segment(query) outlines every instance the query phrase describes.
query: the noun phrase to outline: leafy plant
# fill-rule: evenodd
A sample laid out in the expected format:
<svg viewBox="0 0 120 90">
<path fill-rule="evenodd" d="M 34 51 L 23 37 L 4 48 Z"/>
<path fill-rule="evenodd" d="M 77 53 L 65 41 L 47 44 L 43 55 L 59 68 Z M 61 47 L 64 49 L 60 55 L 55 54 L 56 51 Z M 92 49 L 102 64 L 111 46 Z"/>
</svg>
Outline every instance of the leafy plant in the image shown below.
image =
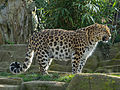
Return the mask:
<svg viewBox="0 0 120 90">
<path fill-rule="evenodd" d="M 24 79 L 22 80 L 26 82 L 29 81 L 39 80 L 44 81 L 54 81 L 67 82 L 67 83 L 70 82 L 75 75 L 68 74 L 66 75 L 67 74 L 62 74 L 54 73 L 51 75 L 42 75 L 33 73 L 25 74 L 14 75 L 10 73 L 4 72 L 0 72 L 0 76 L 9 77 L 11 78 L 12 77 L 18 78 L 16 77 L 20 78 Z"/>
<path fill-rule="evenodd" d="M 71 74 L 69 75 L 63 76 L 58 78 L 57 81 L 60 81 L 69 83 L 75 75 Z"/>
<path fill-rule="evenodd" d="M 8 40 L 9 41 L 5 41 L 6 44 L 11 44 L 11 45 L 15 44 L 15 43 Z"/>
<path fill-rule="evenodd" d="M 118 2 L 117 0 L 111 0 L 113 1 L 107 0 L 70 0 L 72 1 L 66 0 L 51 0 L 47 1 L 45 0 L 43 1 L 47 3 L 44 3 L 44 6 L 40 4 L 39 6 L 37 3 L 37 6 L 41 7 L 40 6 L 44 8 L 44 13 L 42 14 L 44 14 L 46 19 L 45 24 L 46 22 L 46 28 L 59 28 L 70 29 L 74 29 L 82 27 L 84 27 L 91 24 L 96 22 L 101 23 L 102 23 L 102 20 L 105 19 L 105 23 L 108 22 L 113 19 L 115 11 L 117 10 L 116 6 Z M 36 1 L 38 2 L 38 0 Z M 39 0 L 40 1 L 42 0 Z"/>
<path fill-rule="evenodd" d="M 116 24 L 120 22 L 119 18 L 120 8 L 120 4 L 119 0 L 69 0 L 36 0 L 37 7 L 40 9 L 38 9 L 39 15 L 37 15 L 41 18 L 41 22 L 42 22 L 45 28 L 60 28 L 70 30 L 72 29 L 73 30 L 83 27 L 85 27 L 92 24 L 96 22 L 106 24 L 106 22 L 111 29 L 112 35 L 111 43 L 118 42 L 120 41 L 119 34 L 120 29 L 116 27 L 118 27 L 120 25 Z M 116 26 L 115 30 L 113 27 L 115 27 Z"/>
</svg>

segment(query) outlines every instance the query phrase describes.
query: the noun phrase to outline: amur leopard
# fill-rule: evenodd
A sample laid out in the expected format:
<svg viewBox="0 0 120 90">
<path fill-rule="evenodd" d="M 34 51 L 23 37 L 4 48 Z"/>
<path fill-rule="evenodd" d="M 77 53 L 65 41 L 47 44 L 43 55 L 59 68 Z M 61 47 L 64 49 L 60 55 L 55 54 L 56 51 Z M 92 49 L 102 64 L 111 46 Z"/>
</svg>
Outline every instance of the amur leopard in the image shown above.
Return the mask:
<svg viewBox="0 0 120 90">
<path fill-rule="evenodd" d="M 70 30 L 56 29 L 46 29 L 39 32 L 35 32 L 29 39 L 28 48 L 25 59 L 23 64 L 21 64 L 18 62 L 12 62 L 10 65 L 10 71 L 14 74 L 19 74 L 25 72 L 31 65 L 34 54 L 36 54 L 37 59 L 40 66 L 40 72 L 43 74 L 48 74 L 48 72 L 47 71 L 53 59 L 60 60 L 71 60 L 72 66 L 72 73 L 81 73 L 84 65 L 85 65 L 86 62 L 88 57 L 92 54 L 98 43 L 98 42 L 103 41 L 105 42 L 109 40 L 111 36 L 110 31 L 110 29 L 105 25 L 95 23 L 95 24 L 88 26 L 84 28 L 78 29 L 74 31 Z"/>
</svg>

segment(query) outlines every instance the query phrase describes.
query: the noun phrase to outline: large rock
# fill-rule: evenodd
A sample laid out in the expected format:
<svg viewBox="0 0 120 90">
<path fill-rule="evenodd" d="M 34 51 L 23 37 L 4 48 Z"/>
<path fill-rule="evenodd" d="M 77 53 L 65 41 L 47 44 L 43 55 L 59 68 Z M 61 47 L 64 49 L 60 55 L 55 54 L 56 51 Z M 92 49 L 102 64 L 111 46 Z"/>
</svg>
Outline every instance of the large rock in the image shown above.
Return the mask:
<svg viewBox="0 0 120 90">
<path fill-rule="evenodd" d="M 20 86 L 18 85 L 4 85 L 0 84 L 0 90 L 20 90 Z"/>
<path fill-rule="evenodd" d="M 67 61 L 65 61 L 53 60 L 52 64 L 50 66 L 49 70 L 58 71 L 67 72 L 71 72 L 72 71 L 72 67 L 71 60 Z"/>
<path fill-rule="evenodd" d="M 0 77 L 0 84 L 5 85 L 3 84 L 8 85 L 19 85 L 24 81 L 20 78 L 8 78 Z"/>
<path fill-rule="evenodd" d="M 99 62 L 98 66 L 100 67 L 96 68 L 97 69 L 93 72 L 98 73 L 107 73 L 116 72 L 120 72 L 120 59 L 116 60 L 117 59 L 113 60 L 115 59 L 111 60 L 108 60 Z"/>
<path fill-rule="evenodd" d="M 0 62 L 5 61 L 3 62 L 7 61 L 5 62 L 11 62 L 15 60 L 15 61 L 19 61 L 19 62 L 23 61 L 23 58 L 25 58 L 26 46 L 25 44 L 18 44 L 16 45 L 0 45 Z"/>
<path fill-rule="evenodd" d="M 119 57 L 120 56 L 120 42 L 118 43 L 117 43 L 110 47 L 110 55 L 109 53 L 110 59 L 117 57 L 116 58 L 118 59 L 118 55 Z M 117 56 L 116 56 L 116 55 L 117 55 Z M 119 58 L 119 59 L 120 59 L 120 58 Z"/>
<path fill-rule="evenodd" d="M 119 77 L 103 74 L 77 74 L 72 80 L 67 88 L 67 90 L 120 90 L 120 78 Z"/>
<path fill-rule="evenodd" d="M 66 84 L 63 82 L 49 81 L 32 81 L 28 82 L 24 82 L 22 85 L 22 90 L 66 90 Z"/>
<path fill-rule="evenodd" d="M 19 78 L 6 78 L 0 77 L 0 90 L 20 90 L 21 82 L 22 84 L 23 80 Z"/>
<path fill-rule="evenodd" d="M 119 51 L 114 58 L 114 59 L 118 60 L 119 59 L 120 61 L 120 51 Z"/>
<path fill-rule="evenodd" d="M 3 43 L 11 43 L 9 44 L 18 43 L 25 43 L 27 39 L 32 32 L 34 28 L 33 29 L 34 25 L 31 23 L 35 23 L 32 20 L 33 16 L 32 18 L 32 11 L 33 11 L 35 6 L 33 4 L 33 0 L 26 0 L 28 1 L 24 0 L 0 0 L 0 31 L 2 35 L 3 41 Z"/>
<path fill-rule="evenodd" d="M 0 31 L 0 44 L 3 44 L 2 35 Z"/>
<path fill-rule="evenodd" d="M 120 65 L 120 59 L 116 60 L 112 59 L 114 60 L 110 60 L 102 61 L 99 63 L 99 67 L 109 66 L 114 65 Z"/>
</svg>

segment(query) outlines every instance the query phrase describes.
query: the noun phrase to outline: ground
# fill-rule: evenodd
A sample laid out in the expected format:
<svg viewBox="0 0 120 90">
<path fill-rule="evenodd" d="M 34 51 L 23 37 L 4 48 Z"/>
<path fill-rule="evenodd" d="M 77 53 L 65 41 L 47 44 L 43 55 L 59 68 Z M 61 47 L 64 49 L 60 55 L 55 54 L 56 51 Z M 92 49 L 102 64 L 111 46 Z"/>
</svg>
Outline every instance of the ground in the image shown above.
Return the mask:
<svg viewBox="0 0 120 90">
<path fill-rule="evenodd" d="M 69 83 L 71 80 L 75 75 L 73 74 L 64 74 L 66 73 L 63 74 L 53 73 L 49 75 L 41 75 L 38 73 L 31 73 L 27 74 L 29 73 L 25 74 L 13 75 L 14 74 L 4 72 L 0 72 L 0 76 L 4 77 L 15 78 L 22 78 L 24 82 L 37 80 L 44 81 L 56 81 L 65 82 Z"/>
</svg>

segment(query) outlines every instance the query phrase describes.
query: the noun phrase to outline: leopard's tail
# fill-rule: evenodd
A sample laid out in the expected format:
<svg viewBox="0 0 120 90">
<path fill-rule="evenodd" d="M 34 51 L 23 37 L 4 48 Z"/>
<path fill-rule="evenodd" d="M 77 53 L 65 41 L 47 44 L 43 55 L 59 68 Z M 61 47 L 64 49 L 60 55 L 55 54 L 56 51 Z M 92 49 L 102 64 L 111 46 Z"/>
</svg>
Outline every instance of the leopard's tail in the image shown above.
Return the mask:
<svg viewBox="0 0 120 90">
<path fill-rule="evenodd" d="M 18 62 L 13 62 L 11 63 L 9 68 L 11 73 L 16 74 L 20 74 L 24 72 L 31 66 L 32 60 L 34 56 L 34 50 L 29 50 L 26 55 L 24 62 L 22 65 Z"/>
</svg>

